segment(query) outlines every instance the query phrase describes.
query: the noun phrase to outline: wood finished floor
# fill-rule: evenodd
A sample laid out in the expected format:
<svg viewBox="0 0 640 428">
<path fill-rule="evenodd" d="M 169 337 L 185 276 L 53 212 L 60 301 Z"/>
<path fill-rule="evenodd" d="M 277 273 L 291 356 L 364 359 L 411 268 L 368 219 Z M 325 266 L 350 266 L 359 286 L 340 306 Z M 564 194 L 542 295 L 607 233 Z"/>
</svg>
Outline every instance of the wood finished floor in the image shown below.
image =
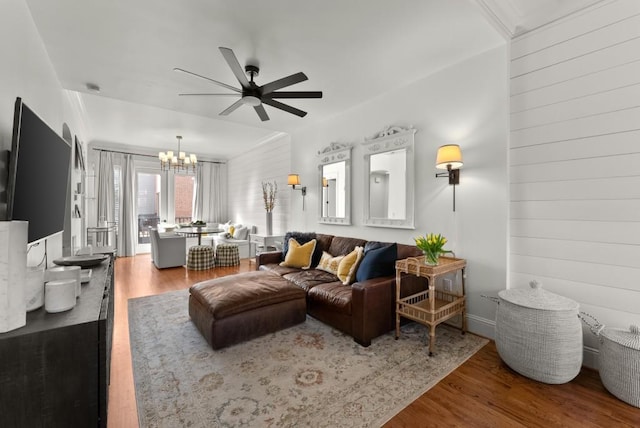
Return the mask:
<svg viewBox="0 0 640 428">
<path fill-rule="evenodd" d="M 516 374 L 500 361 L 494 343 L 491 342 L 450 375 L 403 410 L 384 425 L 388 428 L 411 427 L 596 427 L 640 427 L 640 410 L 616 399 L 604 389 L 596 372 L 584 368 L 576 379 L 564 385 L 547 385 L 530 380 Z M 188 271 L 183 268 L 158 270 L 153 267 L 148 254 L 134 257 L 118 258 L 115 265 L 115 315 L 109 395 L 108 428 L 138 428 L 129 339 L 127 299 L 182 289 L 202 280 L 253 270 L 254 265 L 244 258 L 239 267 L 219 268 L 206 271 Z"/>
</svg>

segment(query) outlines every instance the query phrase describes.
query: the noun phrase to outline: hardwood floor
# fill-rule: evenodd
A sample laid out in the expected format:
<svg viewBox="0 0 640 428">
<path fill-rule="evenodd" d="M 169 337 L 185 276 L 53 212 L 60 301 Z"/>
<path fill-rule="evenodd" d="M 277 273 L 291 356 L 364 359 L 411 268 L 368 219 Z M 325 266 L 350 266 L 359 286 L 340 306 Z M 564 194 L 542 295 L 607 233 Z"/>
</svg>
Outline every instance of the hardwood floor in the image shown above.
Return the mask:
<svg viewBox="0 0 640 428">
<path fill-rule="evenodd" d="M 530 380 L 515 373 L 500 361 L 495 344 L 491 342 L 441 382 L 424 394 L 384 425 L 389 428 L 404 427 L 578 427 L 640 427 L 640 410 L 616 399 L 604 389 L 596 372 L 584 368 L 576 379 L 564 385 L 548 385 Z M 219 268 L 207 271 L 188 271 L 183 268 L 156 270 L 148 254 L 134 257 L 118 258 L 115 265 L 115 313 L 108 415 L 108 428 L 137 428 L 138 424 L 133 382 L 128 326 L 127 299 L 158 294 L 169 291 L 188 288 L 192 284 L 207 279 L 252 270 L 256 267 L 244 258 L 239 267 Z"/>
</svg>

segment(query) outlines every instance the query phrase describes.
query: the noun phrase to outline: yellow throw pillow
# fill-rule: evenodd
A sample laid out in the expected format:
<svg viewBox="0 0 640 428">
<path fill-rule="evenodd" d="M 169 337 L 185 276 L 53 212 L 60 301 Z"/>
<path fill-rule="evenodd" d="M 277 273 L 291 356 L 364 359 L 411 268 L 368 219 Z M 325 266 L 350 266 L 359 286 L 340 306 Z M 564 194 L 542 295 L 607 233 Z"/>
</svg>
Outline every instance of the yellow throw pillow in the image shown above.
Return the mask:
<svg viewBox="0 0 640 428">
<path fill-rule="evenodd" d="M 312 258 L 316 245 L 316 238 L 302 245 L 300 245 L 294 238 L 290 238 L 288 250 L 284 261 L 280 263 L 280 266 L 305 269 L 310 269 L 312 262 Z"/>
<path fill-rule="evenodd" d="M 340 256 L 334 257 L 324 250 L 317 268 L 318 269 L 331 273 L 337 276 L 338 268 L 341 261 L 343 260 L 344 256 Z"/>
<path fill-rule="evenodd" d="M 340 262 L 338 268 L 337 277 L 342 281 L 343 285 L 349 285 L 354 282 L 358 266 L 363 257 L 363 247 L 357 246 L 352 252 L 345 256 L 343 258 Z"/>
<path fill-rule="evenodd" d="M 235 231 L 235 227 L 233 225 L 229 227 L 229 232 L 228 230 L 229 235 L 233 236 L 233 235 Z"/>
</svg>

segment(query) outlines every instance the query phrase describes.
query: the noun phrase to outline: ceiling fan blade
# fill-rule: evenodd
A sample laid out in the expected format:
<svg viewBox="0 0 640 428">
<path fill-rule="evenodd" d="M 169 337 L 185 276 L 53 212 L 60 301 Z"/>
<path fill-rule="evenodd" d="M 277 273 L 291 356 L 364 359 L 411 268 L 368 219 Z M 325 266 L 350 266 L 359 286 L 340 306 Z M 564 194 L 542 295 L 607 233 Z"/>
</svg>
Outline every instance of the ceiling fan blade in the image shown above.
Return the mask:
<svg viewBox="0 0 640 428">
<path fill-rule="evenodd" d="M 271 106 L 301 117 L 307 116 L 305 115 L 308 113 L 293 107 L 279 102 L 269 98 L 262 98 L 262 102 Z"/>
<path fill-rule="evenodd" d="M 220 115 L 228 115 L 232 112 L 236 110 L 238 108 L 243 105 L 243 101 L 242 98 L 241 98 L 219 114 Z"/>
<path fill-rule="evenodd" d="M 269 120 L 269 117 L 267 113 L 262 104 L 261 104 L 257 106 L 254 106 L 254 108 L 256 112 L 262 121 L 266 121 Z"/>
<path fill-rule="evenodd" d="M 264 97 L 269 98 L 322 98 L 323 94 L 322 91 L 282 91 L 278 92 L 273 92 L 262 96 Z"/>
<path fill-rule="evenodd" d="M 250 85 L 242 67 L 240 65 L 235 55 L 231 49 L 223 47 L 218 47 L 224 57 L 229 66 L 243 88 L 250 88 Z"/>
<path fill-rule="evenodd" d="M 304 73 L 300 72 L 274 81 L 261 86 L 262 94 L 269 94 L 279 89 L 299 83 L 309 79 Z"/>
<path fill-rule="evenodd" d="M 240 95 L 241 97 L 241 94 L 236 93 L 230 94 L 232 93 L 180 93 L 177 95 L 182 96 L 234 96 L 236 97 Z"/>
<path fill-rule="evenodd" d="M 221 86 L 234 91 L 237 92 L 243 92 L 239 89 L 226 84 L 195 73 L 179 68 L 175 68 L 172 70 L 188 74 L 214 83 Z"/>
</svg>

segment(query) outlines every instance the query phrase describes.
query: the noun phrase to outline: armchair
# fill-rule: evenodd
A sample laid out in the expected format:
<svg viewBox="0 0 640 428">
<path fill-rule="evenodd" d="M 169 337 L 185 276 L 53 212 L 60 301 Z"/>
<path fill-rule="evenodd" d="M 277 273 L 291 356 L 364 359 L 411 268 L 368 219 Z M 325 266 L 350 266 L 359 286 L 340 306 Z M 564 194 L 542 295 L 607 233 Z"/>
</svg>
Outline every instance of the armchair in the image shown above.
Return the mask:
<svg viewBox="0 0 640 428">
<path fill-rule="evenodd" d="M 153 228 L 149 230 L 151 243 L 151 254 L 153 263 L 158 269 L 182 266 L 186 264 L 186 238 L 182 236 L 170 234 L 159 234 L 157 229 Z"/>
</svg>

